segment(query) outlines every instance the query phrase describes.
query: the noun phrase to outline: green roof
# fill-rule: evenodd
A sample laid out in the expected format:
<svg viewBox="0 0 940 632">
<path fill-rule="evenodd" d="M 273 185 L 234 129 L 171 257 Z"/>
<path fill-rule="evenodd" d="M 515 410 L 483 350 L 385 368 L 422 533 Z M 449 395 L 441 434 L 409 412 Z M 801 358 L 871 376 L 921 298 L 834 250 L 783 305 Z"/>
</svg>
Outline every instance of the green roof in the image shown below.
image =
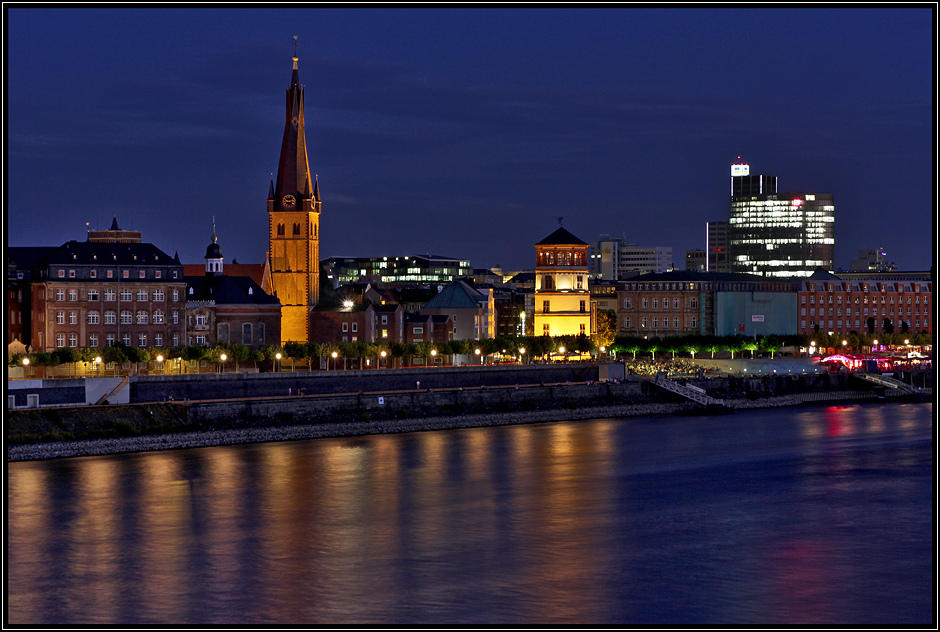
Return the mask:
<svg viewBox="0 0 940 632">
<path fill-rule="evenodd" d="M 485 296 L 462 281 L 458 281 L 448 285 L 438 294 L 424 305 L 424 309 L 463 309 L 468 308 L 475 309 L 479 308 L 481 301 L 486 300 Z"/>
</svg>

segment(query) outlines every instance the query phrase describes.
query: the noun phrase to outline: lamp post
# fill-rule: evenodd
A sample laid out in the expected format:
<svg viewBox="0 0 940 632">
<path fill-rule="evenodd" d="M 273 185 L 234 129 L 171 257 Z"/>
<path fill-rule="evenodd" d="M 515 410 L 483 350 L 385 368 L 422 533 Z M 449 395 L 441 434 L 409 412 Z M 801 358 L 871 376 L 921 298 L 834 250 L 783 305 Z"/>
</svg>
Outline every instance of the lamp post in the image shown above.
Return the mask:
<svg viewBox="0 0 940 632">
<path fill-rule="evenodd" d="M 162 376 L 163 372 L 163 364 L 164 358 L 162 355 L 158 355 L 156 359 L 157 359 L 158 365 L 160 367 L 160 371 L 159 371 Z M 95 360 L 96 362 L 100 362 L 100 358 L 96 358 Z"/>
<path fill-rule="evenodd" d="M 281 358 L 282 357 L 280 353 L 276 353 L 275 358 L 277 362 L 275 366 L 275 372 L 277 372 L 279 367 L 279 365 Z"/>
<path fill-rule="evenodd" d="M 558 353 L 562 354 L 564 355 L 566 350 L 564 346 L 560 346 L 558 349 Z M 564 358 L 566 361 L 566 354 Z"/>
<path fill-rule="evenodd" d="M 437 350 L 436 349 L 432 349 L 430 353 L 431 353 L 432 359 L 432 367 L 433 365 L 434 367 L 437 354 Z"/>
<path fill-rule="evenodd" d="M 28 378 L 28 374 L 29 358 L 24 357 L 22 361 L 22 362 L 24 366 L 24 376 L 23 378 L 24 380 Z"/>
<path fill-rule="evenodd" d="M 384 350 L 383 349 L 380 353 L 380 355 L 382 359 L 381 361 L 382 365 L 384 365 L 387 354 L 388 353 Z"/>
<path fill-rule="evenodd" d="M 100 371 L 100 365 L 102 361 L 101 355 L 94 358 L 94 360 L 96 368 L 96 377 L 99 377 Z"/>
<path fill-rule="evenodd" d="M 220 371 L 223 375 L 224 373 L 224 363 L 227 359 L 227 355 L 223 352 L 220 356 L 221 363 L 220 367 Z"/>
<path fill-rule="evenodd" d="M 334 365 L 334 370 L 336 370 L 336 360 L 338 356 L 338 353 L 335 351 L 333 351 L 331 355 L 332 359 L 333 357 Z"/>
<path fill-rule="evenodd" d="M 524 364 L 524 360 L 525 348 L 520 348 L 519 350 L 520 360 L 520 364 Z"/>
<path fill-rule="evenodd" d="M 478 348 L 476 348 L 474 352 L 478 357 L 480 357 L 480 365 L 482 366 L 483 362 L 483 360 L 480 356 L 481 350 Z"/>
</svg>

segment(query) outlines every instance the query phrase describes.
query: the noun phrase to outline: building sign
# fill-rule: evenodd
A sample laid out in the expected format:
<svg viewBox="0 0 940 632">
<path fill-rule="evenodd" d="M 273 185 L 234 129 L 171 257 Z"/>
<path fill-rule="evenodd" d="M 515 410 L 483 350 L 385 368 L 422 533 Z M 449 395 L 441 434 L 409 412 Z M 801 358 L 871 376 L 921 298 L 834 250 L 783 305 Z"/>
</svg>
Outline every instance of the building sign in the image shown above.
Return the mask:
<svg viewBox="0 0 940 632">
<path fill-rule="evenodd" d="M 743 324 L 739 324 L 739 330 L 740 332 L 744 332 L 745 330 L 745 325 Z"/>
<path fill-rule="evenodd" d="M 751 316 L 751 321 L 754 322 L 764 322 L 764 315 L 760 314 L 760 315 L 756 314 Z"/>
<path fill-rule="evenodd" d="M 745 176 L 749 175 L 749 164 L 734 164 L 731 171 L 732 177 Z"/>
</svg>

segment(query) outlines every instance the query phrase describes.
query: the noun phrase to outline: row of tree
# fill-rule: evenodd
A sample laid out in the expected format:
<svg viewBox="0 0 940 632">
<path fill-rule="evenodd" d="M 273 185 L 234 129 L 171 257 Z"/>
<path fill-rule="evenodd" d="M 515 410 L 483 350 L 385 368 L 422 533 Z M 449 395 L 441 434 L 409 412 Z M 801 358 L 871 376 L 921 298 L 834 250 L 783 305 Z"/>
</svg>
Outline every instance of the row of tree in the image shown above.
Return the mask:
<svg viewBox="0 0 940 632">
<path fill-rule="evenodd" d="M 889 333 L 875 334 L 852 332 L 844 336 L 826 334 L 783 336 L 771 335 L 754 338 L 741 335 L 725 336 L 698 335 L 665 337 L 602 336 L 517 336 L 478 340 L 457 340 L 440 343 L 368 343 L 361 341 L 337 343 L 309 343 L 289 342 L 282 346 L 269 345 L 253 350 L 242 344 L 217 343 L 209 347 L 195 345 L 162 349 L 129 347 L 119 342 L 113 346 L 100 348 L 63 348 L 52 352 L 8 355 L 8 366 L 20 366 L 26 358 L 30 365 L 52 367 L 64 364 L 83 362 L 91 363 L 100 357 L 103 363 L 135 363 L 156 362 L 159 356 L 165 361 L 176 359 L 216 363 L 231 362 L 237 372 L 240 363 L 274 363 L 280 354 L 281 364 L 289 360 L 293 369 L 296 362 L 306 360 L 310 367 L 319 366 L 323 357 L 335 367 L 341 357 L 345 368 L 351 359 L 361 368 L 363 359 L 391 358 L 390 366 L 402 366 L 406 359 L 424 358 L 424 363 L 435 354 L 439 356 L 470 355 L 472 364 L 478 357 L 481 364 L 513 356 L 524 362 L 595 353 L 602 348 L 613 355 L 622 354 L 650 354 L 654 360 L 657 353 L 686 354 L 693 358 L 698 354 L 723 352 L 738 353 L 763 351 L 773 356 L 782 347 L 831 349 L 852 352 L 866 350 L 876 344 L 892 346 L 920 346 L 932 344 L 932 335 L 924 333 Z"/>
</svg>

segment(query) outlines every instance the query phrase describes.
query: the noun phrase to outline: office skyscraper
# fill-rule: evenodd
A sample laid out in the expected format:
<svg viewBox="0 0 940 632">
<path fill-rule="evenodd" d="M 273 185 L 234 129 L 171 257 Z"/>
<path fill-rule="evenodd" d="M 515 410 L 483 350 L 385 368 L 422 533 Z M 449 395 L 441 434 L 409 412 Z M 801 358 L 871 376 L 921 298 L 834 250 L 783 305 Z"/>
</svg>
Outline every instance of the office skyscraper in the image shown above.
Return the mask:
<svg viewBox="0 0 940 632">
<path fill-rule="evenodd" d="M 794 277 L 809 276 L 819 267 L 832 271 L 834 264 L 834 200 L 832 194 L 790 193 L 777 193 L 775 176 L 750 176 L 748 165 L 732 165 L 732 192 L 741 192 L 731 197 L 728 237 L 731 271 L 774 277 Z"/>
</svg>

